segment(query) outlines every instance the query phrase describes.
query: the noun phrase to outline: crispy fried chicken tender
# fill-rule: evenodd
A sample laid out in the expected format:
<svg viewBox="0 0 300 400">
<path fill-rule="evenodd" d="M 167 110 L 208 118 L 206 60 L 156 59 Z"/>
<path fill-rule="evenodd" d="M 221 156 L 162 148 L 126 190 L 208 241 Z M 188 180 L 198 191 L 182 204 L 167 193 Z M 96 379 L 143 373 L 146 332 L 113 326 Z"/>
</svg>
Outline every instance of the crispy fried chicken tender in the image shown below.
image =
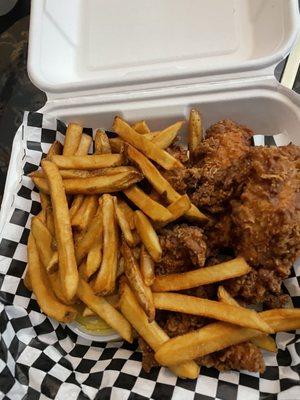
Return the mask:
<svg viewBox="0 0 300 400">
<path fill-rule="evenodd" d="M 161 260 L 156 266 L 156 275 L 161 275 L 182 272 L 204 266 L 206 255 L 206 246 L 205 237 L 201 228 L 194 226 L 190 226 L 186 224 L 178 224 L 160 230 L 159 237 L 160 242 L 163 252 Z"/>
<path fill-rule="evenodd" d="M 248 158 L 250 151 L 250 140 L 253 132 L 247 128 L 229 120 L 222 120 L 207 130 L 206 136 L 201 145 L 201 150 L 199 162 L 196 166 L 201 172 L 201 178 L 199 179 L 198 186 L 191 194 L 191 199 L 194 204 L 200 208 L 204 208 L 213 213 L 218 213 L 223 211 L 230 200 L 239 194 L 243 183 L 247 175 L 249 165 Z"/>
</svg>

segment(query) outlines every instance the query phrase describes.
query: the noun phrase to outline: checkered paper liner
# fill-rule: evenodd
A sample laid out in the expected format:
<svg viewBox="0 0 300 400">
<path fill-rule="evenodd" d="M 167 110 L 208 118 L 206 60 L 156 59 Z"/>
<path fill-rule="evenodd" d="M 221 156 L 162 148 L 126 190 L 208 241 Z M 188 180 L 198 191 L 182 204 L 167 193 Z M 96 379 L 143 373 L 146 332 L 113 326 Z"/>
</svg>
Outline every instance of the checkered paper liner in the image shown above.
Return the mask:
<svg viewBox="0 0 300 400">
<path fill-rule="evenodd" d="M 144 399 L 209 400 L 249 400 L 266 399 L 295 400 L 300 398 L 300 332 L 278 333 L 276 337 L 278 354 L 265 353 L 266 371 L 262 374 L 234 371 L 221 373 L 216 370 L 203 367 L 197 380 L 185 380 L 176 377 L 165 368 L 153 368 L 150 373 L 143 372 L 141 362 L 141 354 L 137 349 L 137 343 L 129 344 L 124 342 L 102 343 L 88 341 L 77 336 L 66 326 L 60 324 L 42 314 L 33 294 L 25 288 L 23 279 L 27 260 L 26 247 L 30 226 L 31 217 L 40 211 L 39 194 L 27 174 L 38 168 L 43 154 L 47 153 L 51 143 L 56 139 L 63 142 L 66 129 L 65 124 L 51 116 L 38 113 L 25 113 L 23 122 L 21 126 L 23 147 L 22 174 L 13 202 L 8 210 L 3 210 L 7 217 L 0 239 L 0 391 L 0 399 L 16 400 L 21 399 L 105 399 L 140 400 Z M 291 295 L 294 306 L 300 307 L 300 263 L 292 268 L 291 275 L 285 282 L 285 290 Z M 85 133 L 93 134 L 93 129 L 85 129 Z"/>
</svg>

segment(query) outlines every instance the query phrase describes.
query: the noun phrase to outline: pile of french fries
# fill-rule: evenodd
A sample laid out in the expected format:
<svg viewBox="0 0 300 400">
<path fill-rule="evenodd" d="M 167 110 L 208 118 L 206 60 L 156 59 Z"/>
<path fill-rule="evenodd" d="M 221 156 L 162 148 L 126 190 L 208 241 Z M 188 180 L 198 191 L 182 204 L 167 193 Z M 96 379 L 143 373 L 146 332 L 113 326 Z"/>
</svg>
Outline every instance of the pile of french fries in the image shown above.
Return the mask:
<svg viewBox="0 0 300 400">
<path fill-rule="evenodd" d="M 58 142 L 53 143 L 39 170 L 31 173 L 31 178 L 40 191 L 42 210 L 32 221 L 28 244 L 28 266 L 25 277 L 25 285 L 34 292 L 41 309 L 44 313 L 62 323 L 73 321 L 80 311 L 81 317 L 98 316 L 126 340 L 132 342 L 134 329 L 154 351 L 156 360 L 162 365 L 167 366 L 179 377 L 196 379 L 200 370 L 194 359 L 237 343 L 249 340 L 268 351 L 276 351 L 276 345 L 269 333 L 300 328 L 300 309 L 279 309 L 260 313 L 240 306 L 221 285 L 218 290 L 219 302 L 176 293 L 182 290 L 222 281 L 247 274 L 251 269 L 244 259 L 238 258 L 216 265 L 178 274 L 155 277 L 155 264 L 163 257 L 157 230 L 180 218 L 185 218 L 198 224 L 206 223 L 209 218 L 193 205 L 187 195 L 180 195 L 162 175 L 156 165 L 168 170 L 185 167 L 165 150 L 175 139 L 184 122 L 178 122 L 161 131 L 151 132 L 144 120 L 131 125 L 116 116 L 112 129 L 119 136 L 110 139 L 103 130 L 97 130 L 94 140 L 82 132 L 82 127 L 73 123 L 68 125 L 64 146 Z M 155 321 L 155 309 L 172 311 L 208 317 L 217 320 L 200 329 L 171 339 Z M 200 114 L 192 109 L 188 125 L 188 145 L 190 158 L 194 160 L 198 157 L 202 134 L 202 124 Z M 150 196 L 137 184 L 145 178 L 158 196 Z M 159 203 L 159 194 L 163 196 L 168 205 Z M 93 146 L 94 153 L 88 153 Z"/>
</svg>

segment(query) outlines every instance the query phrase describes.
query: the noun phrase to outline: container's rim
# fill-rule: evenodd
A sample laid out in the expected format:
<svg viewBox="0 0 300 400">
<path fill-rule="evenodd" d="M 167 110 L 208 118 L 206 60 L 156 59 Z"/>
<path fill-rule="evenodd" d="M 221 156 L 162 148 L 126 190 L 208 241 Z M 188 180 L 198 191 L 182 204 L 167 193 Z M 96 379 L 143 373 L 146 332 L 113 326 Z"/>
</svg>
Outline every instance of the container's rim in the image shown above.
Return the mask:
<svg viewBox="0 0 300 400">
<path fill-rule="evenodd" d="M 41 27 L 42 24 L 32 27 L 32 21 L 40 18 L 43 8 L 43 1 L 39 1 L 33 0 L 31 4 L 31 10 L 29 36 L 29 44 L 27 68 L 29 77 L 34 85 L 49 94 L 61 94 L 66 93 L 75 97 L 80 97 L 82 92 L 100 90 L 106 88 L 119 88 L 123 86 L 138 85 L 144 83 L 150 83 L 158 80 L 167 84 L 171 81 L 176 79 L 197 78 L 227 74 L 242 72 L 253 71 L 253 77 L 257 76 L 257 71 L 259 71 L 273 67 L 287 55 L 296 39 L 300 28 L 300 18 L 297 0 L 291 0 L 288 4 L 291 21 L 289 39 L 274 54 L 254 60 L 250 60 L 241 65 L 233 66 L 235 65 L 222 66 L 211 69 L 208 73 L 199 72 L 199 68 L 191 68 L 182 72 L 175 68 L 173 70 L 167 69 L 166 72 L 160 70 L 155 73 L 150 70 L 143 72 L 143 76 L 138 79 L 124 80 L 122 77 L 118 79 L 106 78 L 102 78 L 101 82 L 95 78 L 84 81 L 76 81 L 67 83 L 57 84 L 49 82 L 39 69 L 40 53 L 35 51 L 41 32 L 37 30 L 37 26 Z"/>
</svg>

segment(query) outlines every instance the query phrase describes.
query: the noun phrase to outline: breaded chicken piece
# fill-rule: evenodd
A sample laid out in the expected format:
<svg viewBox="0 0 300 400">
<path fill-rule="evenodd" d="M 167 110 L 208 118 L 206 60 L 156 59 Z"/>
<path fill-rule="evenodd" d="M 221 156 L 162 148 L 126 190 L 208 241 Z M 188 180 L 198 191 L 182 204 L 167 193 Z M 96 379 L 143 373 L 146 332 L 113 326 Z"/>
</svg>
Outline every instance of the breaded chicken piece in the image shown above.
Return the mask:
<svg viewBox="0 0 300 400">
<path fill-rule="evenodd" d="M 177 224 L 163 229 L 159 231 L 159 239 L 163 251 L 162 258 L 156 266 L 156 270 L 155 271 L 156 275 L 161 275 L 182 272 L 204 266 L 206 255 L 206 246 L 205 237 L 201 228 L 194 226 L 190 226 L 186 224 Z"/>
<path fill-rule="evenodd" d="M 247 174 L 249 165 L 248 158 L 250 150 L 252 131 L 247 128 L 229 120 L 222 120 L 207 130 L 206 136 L 201 145 L 200 161 L 193 167 L 197 167 L 201 172 L 201 177 L 198 183 L 198 187 L 190 194 L 192 202 L 201 209 L 204 208 L 213 213 L 217 213 L 222 212 L 230 200 L 239 194 L 243 183 Z"/>
<path fill-rule="evenodd" d="M 239 201 L 232 201 L 232 218 L 234 225 L 237 253 L 241 255 L 252 265 L 256 267 L 260 266 L 269 269 L 276 270 L 280 277 L 285 278 L 289 275 L 290 269 L 300 251 L 300 180 L 295 161 L 290 156 L 287 148 L 266 147 L 260 148 L 256 147 L 251 150 L 251 174 Z"/>
</svg>

